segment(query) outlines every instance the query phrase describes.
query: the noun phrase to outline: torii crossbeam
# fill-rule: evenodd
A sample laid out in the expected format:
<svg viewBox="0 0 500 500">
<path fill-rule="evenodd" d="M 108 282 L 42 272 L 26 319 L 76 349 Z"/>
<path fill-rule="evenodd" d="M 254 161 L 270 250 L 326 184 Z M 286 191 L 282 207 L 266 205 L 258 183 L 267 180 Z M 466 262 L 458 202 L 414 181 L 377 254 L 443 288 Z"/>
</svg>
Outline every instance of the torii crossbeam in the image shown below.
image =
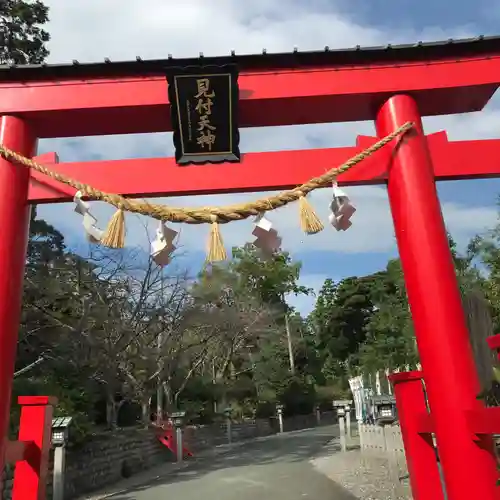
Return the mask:
<svg viewBox="0 0 500 500">
<path fill-rule="evenodd" d="M 246 153 L 239 164 L 191 166 L 187 168 L 177 165 L 174 158 L 151 158 L 60 163 L 55 152 L 38 157 L 41 162 L 51 166 L 52 170 L 107 192 L 114 192 L 129 197 L 182 196 L 265 191 L 290 189 L 324 173 L 326 169 L 341 164 L 378 141 L 376 137 L 358 136 L 355 147 L 255 153 Z M 500 177 L 500 140 L 448 141 L 445 131 L 426 136 L 432 160 L 436 181 Z M 386 184 L 388 177 L 387 167 L 391 153 L 390 149 L 381 149 L 365 160 L 359 166 L 340 175 L 338 181 L 340 185 L 367 185 Z M 31 203 L 51 203 L 72 201 L 75 193 L 74 189 L 33 171 L 30 185 L 29 198 Z"/>
<path fill-rule="evenodd" d="M 479 386 L 451 255 L 434 180 L 500 176 L 500 140 L 448 142 L 445 132 L 424 136 L 421 116 L 481 111 L 500 85 L 500 38 L 481 38 L 469 40 L 336 51 L 238 56 L 129 62 L 0 68 L 0 143 L 26 157 L 34 157 L 37 138 L 67 137 L 171 131 L 172 127 L 165 72 L 172 67 L 237 65 L 239 69 L 239 127 L 256 127 L 365 120 L 375 120 L 377 135 L 382 138 L 409 121 L 416 126 L 400 143 L 392 143 L 338 179 L 341 184 L 387 184 L 389 198 L 439 452 L 449 500 L 492 499 L 497 497 L 496 462 L 491 435 L 471 430 L 467 414 L 485 410 L 477 398 Z M 242 163 L 179 167 L 173 159 L 140 159 L 56 164 L 55 154 L 43 157 L 54 169 L 99 189 L 129 196 L 164 196 L 273 190 L 294 187 L 336 165 L 377 140 L 369 137 L 359 137 L 354 148 L 243 154 Z M 16 346 L 26 246 L 28 204 L 69 201 L 75 192 L 34 173 L 30 183 L 30 171 L 0 159 L 0 264 L 0 470 L 2 469 Z M 421 483 L 419 474 L 410 475 L 415 500 L 434 500 L 443 498 L 436 465 Z M 411 472 L 421 457 L 406 455 Z"/>
</svg>

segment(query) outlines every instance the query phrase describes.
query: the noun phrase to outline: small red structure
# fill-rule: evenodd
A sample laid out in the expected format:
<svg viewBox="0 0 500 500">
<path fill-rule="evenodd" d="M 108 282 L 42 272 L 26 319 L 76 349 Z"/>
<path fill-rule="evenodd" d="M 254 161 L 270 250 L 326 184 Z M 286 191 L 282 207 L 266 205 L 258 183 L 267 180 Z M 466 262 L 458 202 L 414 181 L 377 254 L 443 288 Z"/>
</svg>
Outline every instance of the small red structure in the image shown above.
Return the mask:
<svg viewBox="0 0 500 500">
<path fill-rule="evenodd" d="M 12 496 L 13 500 L 44 500 L 46 496 L 46 488 L 51 442 L 53 407 L 58 403 L 55 398 L 43 396 L 20 396 L 17 401 L 22 407 L 21 412 L 19 432 L 17 441 L 5 441 L 4 459 L 6 463 L 15 464 L 15 470 Z"/>
<path fill-rule="evenodd" d="M 166 422 L 161 426 L 156 429 L 156 435 L 160 443 L 167 447 L 172 453 L 175 456 L 179 459 L 177 455 L 177 446 L 175 429 L 172 423 Z M 188 457 L 193 457 L 193 454 L 187 446 L 183 444 L 183 458 Z"/>
<path fill-rule="evenodd" d="M 391 374 L 390 379 L 394 386 L 397 405 L 411 485 L 414 500 L 445 500 L 438 467 L 438 458 L 434 444 L 433 435 L 436 431 L 433 415 L 428 409 L 425 391 L 425 386 L 423 373 L 419 371 L 397 373 Z M 472 439 L 479 443 L 482 436 L 494 434 L 498 434 L 500 418 L 500 407 L 494 407 L 465 411 L 465 417 Z M 496 335 L 487 338 L 488 346 L 500 357 L 500 335 Z M 500 491 L 496 491 L 499 499 Z"/>
<path fill-rule="evenodd" d="M 421 116 L 480 111 L 500 85 L 500 38 L 481 38 L 470 40 L 352 50 L 185 59 L 25 67 L 0 69 L 0 143 L 29 158 L 35 154 L 36 138 L 171 131 L 172 127 L 165 72 L 173 67 L 238 65 L 239 73 L 239 127 L 255 127 L 365 120 L 374 120 L 379 139 L 409 121 L 415 128 L 400 141 L 389 144 L 360 165 L 338 177 L 339 185 L 386 184 L 432 416 L 432 430 L 435 434 L 449 500 L 492 500 L 497 497 L 497 474 L 491 427 L 479 427 L 485 405 L 476 399 L 479 385 L 446 233 L 434 180 L 500 176 L 500 140 L 448 142 L 445 132 L 425 137 Z M 358 137 L 356 146 L 348 148 L 245 154 L 238 164 L 181 166 L 165 158 L 53 164 L 53 169 L 101 190 L 133 197 L 261 191 L 295 187 L 376 142 L 378 138 Z M 0 224 L 3 234 L 0 245 L 0 446 L 5 446 L 4 437 L 7 426 L 20 305 L 28 219 L 27 204 L 70 201 L 75 191 L 16 165 L 0 159 Z M 418 440 L 405 433 L 414 489 L 424 473 L 417 464 L 430 453 Z M 421 500 L 430 490 L 417 488 L 414 492 L 416 500 Z M 416 401 L 407 405 L 421 408 L 421 397 L 412 389 Z M 478 427 L 471 427 L 471 414 L 475 417 Z M 494 428 L 500 430 L 500 418 Z"/>
</svg>

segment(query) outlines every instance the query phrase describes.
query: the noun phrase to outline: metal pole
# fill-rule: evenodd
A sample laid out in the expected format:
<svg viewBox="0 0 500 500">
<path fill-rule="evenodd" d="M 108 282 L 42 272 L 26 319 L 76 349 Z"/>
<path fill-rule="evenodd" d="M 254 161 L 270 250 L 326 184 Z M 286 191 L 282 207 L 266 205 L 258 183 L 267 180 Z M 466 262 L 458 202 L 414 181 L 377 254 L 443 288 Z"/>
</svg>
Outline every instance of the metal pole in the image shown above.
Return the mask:
<svg viewBox="0 0 500 500">
<path fill-rule="evenodd" d="M 161 289 L 162 311 L 162 318 L 161 325 L 162 327 L 158 335 L 157 340 L 157 356 L 158 354 L 157 369 L 158 373 L 157 380 L 157 389 L 156 394 L 157 398 L 156 411 L 156 419 L 157 425 L 161 425 L 163 421 L 163 390 L 162 377 L 163 361 L 162 357 L 163 337 L 163 330 L 165 326 L 165 312 L 163 300 L 164 300 L 164 289 L 163 272 L 162 270 L 161 279 Z"/>
<path fill-rule="evenodd" d="M 279 432 L 282 433 L 284 432 L 283 416 L 281 411 L 279 411 L 278 414 L 279 428 Z"/>
<path fill-rule="evenodd" d="M 346 412 L 346 432 L 348 441 L 351 441 L 352 437 L 351 428 L 351 410 L 349 406 L 347 406 L 345 410 Z"/>
<path fill-rule="evenodd" d="M 53 500 L 64 500 L 64 487 L 65 483 L 64 478 L 65 464 L 66 446 L 56 446 L 54 450 L 54 457 L 53 480 Z"/>
<path fill-rule="evenodd" d="M 226 421 L 226 427 L 228 444 L 231 444 L 232 442 L 232 421 L 230 417 L 228 417 Z"/>
<path fill-rule="evenodd" d="M 163 390 L 161 368 L 161 360 L 159 356 L 158 361 L 158 366 L 157 389 L 157 396 L 156 421 L 158 425 L 161 425 L 163 418 Z M 160 353 L 162 342 L 162 332 L 158 336 L 158 350 Z"/>
<path fill-rule="evenodd" d="M 440 461 L 439 454 L 436 445 L 435 441 L 435 437 L 433 437 L 433 442 L 435 451 L 437 466 L 438 468 L 441 485 L 443 492 L 443 500 L 448 500 L 448 497 L 446 489 L 442 467 Z"/>
<path fill-rule="evenodd" d="M 176 428 L 176 446 L 177 458 L 177 462 L 182 462 L 183 460 L 183 440 L 182 429 L 179 425 Z"/>
<path fill-rule="evenodd" d="M 286 328 L 287 340 L 289 359 L 290 367 L 290 371 L 292 375 L 295 374 L 295 367 L 293 351 L 293 347 L 290 329 L 288 314 L 289 313 L 285 312 L 285 324 Z"/>
</svg>

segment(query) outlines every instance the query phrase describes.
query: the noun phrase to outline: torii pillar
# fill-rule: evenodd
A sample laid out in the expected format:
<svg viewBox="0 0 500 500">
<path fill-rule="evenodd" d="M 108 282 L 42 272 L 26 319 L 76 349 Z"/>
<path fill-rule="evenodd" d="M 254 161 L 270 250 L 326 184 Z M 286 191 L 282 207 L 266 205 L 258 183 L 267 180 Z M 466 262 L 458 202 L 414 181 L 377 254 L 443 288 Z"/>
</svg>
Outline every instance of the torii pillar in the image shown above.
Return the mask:
<svg viewBox="0 0 500 500">
<path fill-rule="evenodd" d="M 449 498 L 455 500 L 469 499 L 494 500 L 496 496 L 497 469 L 492 437 L 482 434 L 476 441 L 466 419 L 466 411 L 484 407 L 477 399 L 480 388 L 456 275 L 434 179 L 434 172 L 417 105 L 409 95 L 396 95 L 387 101 L 380 110 L 376 119 L 377 132 L 381 137 L 392 132 L 407 121 L 411 121 L 416 125 L 397 145 L 388 145 L 394 149 L 388 172 L 388 194 L 415 332 L 431 410 L 434 420 L 437 443 Z"/>
</svg>

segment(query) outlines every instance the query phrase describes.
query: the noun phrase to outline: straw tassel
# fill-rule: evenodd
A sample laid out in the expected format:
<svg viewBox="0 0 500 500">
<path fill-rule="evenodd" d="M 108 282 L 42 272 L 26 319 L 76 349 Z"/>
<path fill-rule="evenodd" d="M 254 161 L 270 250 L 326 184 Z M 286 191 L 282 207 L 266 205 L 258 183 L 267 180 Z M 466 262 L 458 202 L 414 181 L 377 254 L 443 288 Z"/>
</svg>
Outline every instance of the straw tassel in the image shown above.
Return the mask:
<svg viewBox="0 0 500 500">
<path fill-rule="evenodd" d="M 304 195 L 301 195 L 299 199 L 300 226 L 303 231 L 308 234 L 315 234 L 323 230 L 324 226 L 311 205 Z"/>
<path fill-rule="evenodd" d="M 101 244 L 110 248 L 119 249 L 124 248 L 125 244 L 125 221 L 124 210 L 120 207 L 115 213 L 111 219 L 103 236 L 101 240 Z"/>
<path fill-rule="evenodd" d="M 227 254 L 225 249 L 220 231 L 220 228 L 216 217 L 213 217 L 211 225 L 209 238 L 208 251 L 206 261 L 209 263 L 220 261 L 223 261 L 227 259 Z"/>
</svg>

